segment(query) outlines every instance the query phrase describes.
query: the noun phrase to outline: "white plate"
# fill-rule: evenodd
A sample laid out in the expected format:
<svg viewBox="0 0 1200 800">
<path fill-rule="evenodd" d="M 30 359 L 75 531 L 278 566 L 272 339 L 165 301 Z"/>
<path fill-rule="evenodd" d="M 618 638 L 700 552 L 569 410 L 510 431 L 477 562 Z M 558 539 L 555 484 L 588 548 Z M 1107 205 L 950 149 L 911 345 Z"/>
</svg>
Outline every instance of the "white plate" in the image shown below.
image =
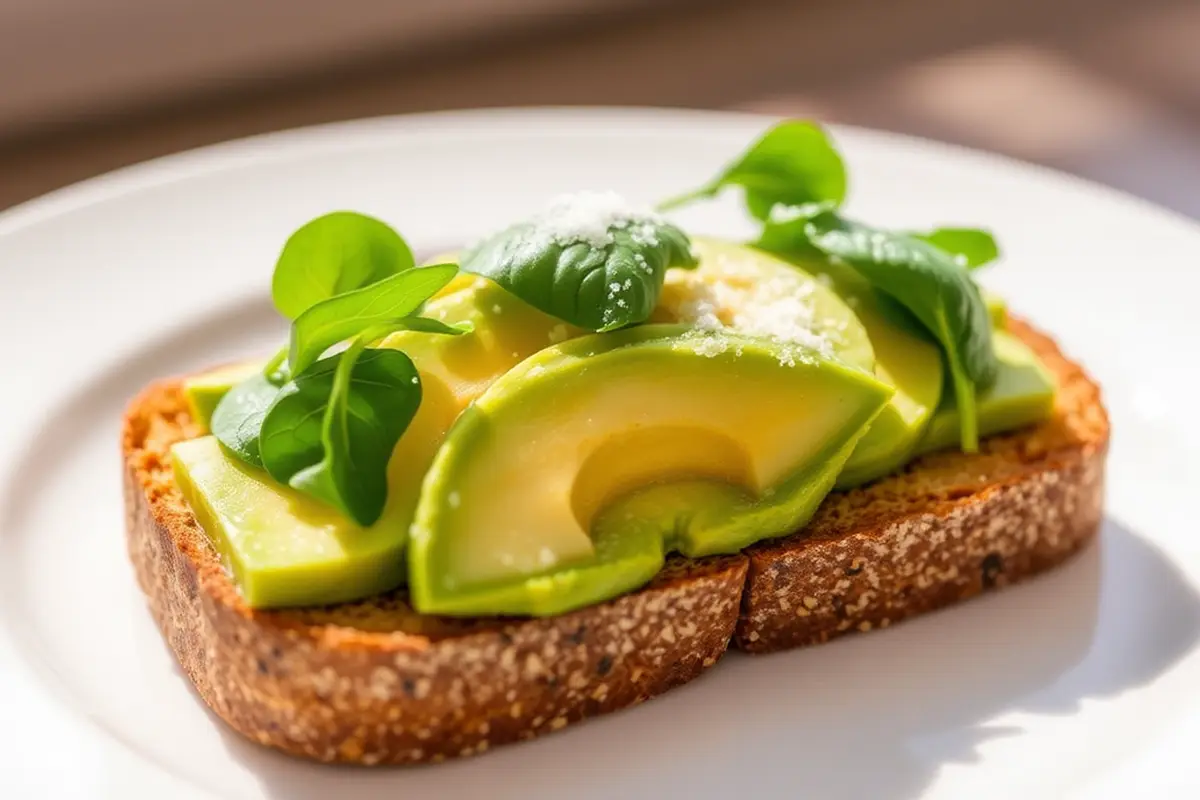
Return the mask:
<svg viewBox="0 0 1200 800">
<path fill-rule="evenodd" d="M 144 382 L 242 353 L 266 352 L 284 335 L 265 301 L 270 269 L 283 238 L 301 222 L 330 209 L 352 207 L 391 220 L 421 248 L 460 242 L 534 208 L 559 190 L 611 187 L 644 202 L 699 183 L 770 122 L 760 117 L 613 109 L 476 112 L 358 122 L 252 139 L 161 160 L 72 187 L 0 216 L 0 341 L 4 345 L 0 429 L 0 797 L 340 798 L 486 796 L 496 799 L 732 796 L 908 798 L 1197 796 L 1194 743 L 1200 740 L 1200 539 L 1194 535 L 1200 437 L 1190 422 L 1200 387 L 1192 349 L 1199 345 L 1200 230 L 1179 218 L 1088 184 L 987 156 L 862 130 L 837 131 L 852 171 L 854 211 L 873 221 L 904 226 L 948 222 L 985 223 L 999 233 L 1008 257 L 984 278 L 1055 334 L 1104 382 L 1115 425 L 1108 510 L 1100 545 L 1044 579 L 909 624 L 813 649 L 757 658 L 732 655 L 708 676 L 647 705 L 463 763 L 404 772 L 327 768 L 292 760 L 240 740 L 204 709 L 170 658 L 143 605 L 126 560 L 116 439 L 121 406 Z M 738 235 L 745 230 L 733 200 L 681 216 L 691 229 Z"/>
</svg>

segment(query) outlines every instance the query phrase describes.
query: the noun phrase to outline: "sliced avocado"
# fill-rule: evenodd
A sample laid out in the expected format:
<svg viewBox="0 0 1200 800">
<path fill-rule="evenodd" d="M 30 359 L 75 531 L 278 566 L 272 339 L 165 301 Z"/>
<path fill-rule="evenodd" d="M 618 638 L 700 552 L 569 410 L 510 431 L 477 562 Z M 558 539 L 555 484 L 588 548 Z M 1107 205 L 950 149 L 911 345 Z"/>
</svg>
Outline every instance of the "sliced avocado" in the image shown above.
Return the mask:
<svg viewBox="0 0 1200 800">
<path fill-rule="evenodd" d="M 369 596 L 404 583 L 406 567 L 403 554 L 422 479 L 444 435 L 463 408 L 498 377 L 529 354 L 575 333 L 484 279 L 473 280 L 427 304 L 424 314 L 450 322 L 472 321 L 476 331 L 461 337 L 432 336 L 407 332 L 397 333 L 382 345 L 404 348 L 419 369 L 422 383 L 422 404 L 389 461 L 389 495 L 384 514 L 371 528 L 361 528 L 329 507 L 287 488 L 225 453 L 212 436 L 180 443 L 173 449 L 175 476 L 198 520 L 228 563 L 248 605 L 257 608 L 337 603 Z M 197 397 L 220 396 L 248 373 L 232 371 L 199 376 L 192 384 L 206 388 Z"/>
<path fill-rule="evenodd" d="M 221 399 L 235 385 L 248 378 L 263 367 L 264 363 L 260 361 L 248 361 L 225 366 L 185 379 L 183 388 L 190 413 L 194 421 L 208 431 L 213 412 Z"/>
<path fill-rule="evenodd" d="M 422 612 L 444 614 L 553 614 L 594 603 L 644 583 L 662 566 L 665 552 L 676 550 L 691 556 L 734 552 L 760 539 L 791 533 L 807 521 L 832 484 L 859 437 L 890 397 L 891 389 L 859 369 L 773 341 L 724 332 L 703 333 L 677 325 L 650 325 L 585 337 L 541 351 L 499 379 L 457 419 L 428 472 L 412 530 L 409 577 L 414 605 Z"/>
<path fill-rule="evenodd" d="M 876 419 L 847 462 L 836 483 L 838 490 L 854 487 L 896 471 L 910 458 L 934 414 L 942 397 L 944 384 L 944 367 L 939 347 L 925 337 L 896 325 L 880 312 L 871 292 L 859 296 L 853 308 L 871 337 L 877 359 L 875 373 L 880 380 L 896 389 L 888 405 Z"/>
<path fill-rule="evenodd" d="M 1007 326 L 1008 309 L 1006 301 L 1000 296 L 983 289 L 982 294 L 993 328 L 997 330 L 1004 330 Z"/>
<path fill-rule="evenodd" d="M 994 346 L 1001 366 L 996 382 L 977 399 L 980 434 L 987 435 L 1013 430 L 1042 421 L 1052 414 L 1056 389 L 1053 377 L 1029 347 L 1008 332 L 994 331 Z M 959 442 L 959 419 L 952 392 L 947 392 L 917 449 L 918 454 L 956 446 Z"/>
<path fill-rule="evenodd" d="M 875 355 L 870 337 L 854 313 L 835 291 L 798 266 L 756 249 L 728 242 L 697 237 L 693 241 L 693 249 L 700 262 L 694 270 L 668 270 L 659 304 L 650 322 L 675 322 L 712 327 L 714 323 L 751 336 L 773 339 L 807 340 L 814 346 L 827 345 L 830 352 L 847 364 L 869 371 L 875 367 Z"/>
<path fill-rule="evenodd" d="M 266 474 L 226 454 L 213 436 L 178 442 L 172 449 L 174 477 L 186 500 L 235 578 L 247 604 L 256 608 L 340 603 L 388 590 L 404 581 L 403 536 L 398 534 L 404 512 L 391 500 L 381 519 L 369 528 L 361 528 L 329 506 L 277 483 Z"/>
<path fill-rule="evenodd" d="M 470 321 L 474 332 L 457 338 L 400 331 L 382 344 L 407 351 L 421 374 L 423 400 L 416 416 L 398 444 L 390 463 L 388 506 L 384 517 L 370 529 L 379 556 L 404 562 L 401 556 L 426 471 L 457 415 L 500 376 L 537 351 L 584 333 L 535 309 L 484 278 L 462 274 L 424 307 L 422 314 L 451 323 Z M 204 508 L 202 525 L 233 562 L 246 565 L 239 573 L 250 605 L 303 605 L 327 602 L 324 584 L 337 584 L 350 600 L 380 591 L 379 583 L 367 581 L 357 592 L 352 589 L 361 566 L 340 548 L 325 546 L 329 557 L 323 564 L 307 560 L 305 569 L 325 576 L 307 593 L 305 580 L 271 584 L 280 570 L 245 555 L 261 547 L 280 547 L 292 530 L 298 553 L 312 553 L 313 530 L 323 537 L 357 529 L 330 515 L 327 508 L 296 501 L 290 492 L 216 450 L 203 471 L 211 479 L 191 482 L 193 507 Z M 764 295 L 754 288 L 779 283 L 783 276 L 789 293 L 778 297 L 804 296 L 822 330 L 831 334 L 834 353 L 848 362 L 869 369 L 874 360 L 866 334 L 851 313 L 832 292 L 780 261 L 734 245 L 700 243 L 703 284 L 723 298 L 727 313 L 734 313 L 729 304 L 743 303 L 751 319 Z M 201 376 L 216 399 L 245 375 L 241 374 Z M 390 568 L 380 572 L 396 585 L 404 576 Z M 266 496 L 269 491 L 290 499 L 285 504 Z M 290 555 L 282 551 L 271 556 L 278 562 L 286 562 Z M 236 520 L 257 519 L 254 525 L 235 526 Z M 227 485 L 243 486 L 244 491 L 221 491 Z M 274 509 L 269 515 L 247 509 L 261 507 Z M 187 469 L 187 449 L 178 464 Z M 453 261 L 453 253 L 433 261 Z M 765 312 L 779 314 L 767 302 Z"/>
<path fill-rule="evenodd" d="M 939 347 L 904 310 L 878 294 L 869 283 L 850 268 L 837 263 L 798 261 L 798 266 L 822 277 L 839 297 L 851 308 L 867 334 L 875 356 L 874 369 L 876 377 L 896 390 L 887 406 L 877 417 L 848 460 L 836 483 L 837 489 L 848 489 L 881 477 L 900 468 L 912 455 L 941 400 L 944 386 L 944 365 Z"/>
</svg>

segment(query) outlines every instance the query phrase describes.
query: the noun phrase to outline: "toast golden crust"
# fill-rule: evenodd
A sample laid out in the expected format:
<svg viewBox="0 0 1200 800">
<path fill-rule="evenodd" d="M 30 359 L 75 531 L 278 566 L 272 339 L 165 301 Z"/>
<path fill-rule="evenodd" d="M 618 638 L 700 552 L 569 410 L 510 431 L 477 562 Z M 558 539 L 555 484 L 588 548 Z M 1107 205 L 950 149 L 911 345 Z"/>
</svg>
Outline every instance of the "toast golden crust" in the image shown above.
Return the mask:
<svg viewBox="0 0 1200 800">
<path fill-rule="evenodd" d="M 404 764 L 475 754 L 502 743 L 531 738 L 581 719 L 636 704 L 695 677 L 717 661 L 732 639 L 749 651 L 765 651 L 826 640 L 843 632 L 881 626 L 1045 570 L 1078 548 L 1099 526 L 1108 425 L 1096 387 L 1044 337 L 1016 322 L 1013 331 L 1037 349 L 1063 385 L 1055 418 L 1032 431 L 990 439 L 981 455 L 935 454 L 920 460 L 901 475 L 828 499 L 805 532 L 750 548 L 749 554 L 692 561 L 677 558 L 647 587 L 604 604 L 547 620 L 438 619 L 415 614 L 401 592 L 331 608 L 255 611 L 246 607 L 172 480 L 169 445 L 195 434 L 178 380 L 152 385 L 130 404 L 123 431 L 128 548 L 140 584 L 162 634 L 204 701 L 233 728 L 254 741 L 320 761 Z"/>
<path fill-rule="evenodd" d="M 401 592 L 338 607 L 257 612 L 245 606 L 173 482 L 167 454 L 171 443 L 195 434 L 178 381 L 151 386 L 132 405 L 125 422 L 124 441 L 128 548 L 139 582 L 161 632 L 203 700 L 229 725 L 252 740 L 316 760 L 370 764 L 436 761 L 483 752 L 495 745 L 537 736 L 583 718 L 634 705 L 693 678 L 715 663 L 731 641 L 748 563 L 741 555 L 693 561 L 676 559 L 645 589 L 568 615 L 539 620 L 425 618 L 412 610 Z"/>
</svg>

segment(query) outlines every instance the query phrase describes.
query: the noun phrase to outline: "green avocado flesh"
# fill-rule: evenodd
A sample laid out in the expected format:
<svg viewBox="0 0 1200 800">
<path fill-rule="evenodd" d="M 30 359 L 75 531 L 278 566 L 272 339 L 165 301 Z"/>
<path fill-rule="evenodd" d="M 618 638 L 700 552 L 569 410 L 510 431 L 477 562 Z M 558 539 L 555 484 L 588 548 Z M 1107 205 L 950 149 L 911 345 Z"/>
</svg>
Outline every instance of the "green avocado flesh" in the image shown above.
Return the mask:
<svg viewBox="0 0 1200 800">
<path fill-rule="evenodd" d="M 1030 348 L 1007 332 L 997 329 L 993 340 L 1000 367 L 996 382 L 978 396 L 977 403 L 980 434 L 985 436 L 1021 428 L 1044 420 L 1052 414 L 1056 389 L 1054 379 Z M 954 404 L 952 392 L 947 392 L 942 404 L 935 414 L 917 449 L 918 455 L 959 445 L 959 416 Z"/>
<path fill-rule="evenodd" d="M 807 521 L 827 492 L 858 439 L 889 398 L 892 390 L 863 371 L 808 351 L 803 357 L 776 342 L 729 333 L 702 334 L 677 325 L 649 325 L 612 333 L 585 337 L 542 351 L 496 381 L 456 422 L 428 471 L 412 531 L 409 576 L 414 606 L 424 613 L 471 615 L 488 613 L 550 615 L 590 604 L 644 583 L 662 567 L 665 553 L 676 550 L 690 556 L 734 552 L 758 540 L 792 532 Z"/>
<path fill-rule="evenodd" d="M 982 294 L 993 328 L 997 330 L 1002 330 L 1006 327 L 1008 314 L 1006 302 L 1001 297 L 983 289 Z"/>
<path fill-rule="evenodd" d="M 831 487 L 856 485 L 897 469 L 917 451 L 957 444 L 957 423 L 938 348 L 860 282 L 827 266 L 794 265 L 740 245 L 695 238 L 699 267 L 669 271 L 651 325 L 593 335 L 543 314 L 489 281 L 463 273 L 427 304 L 422 314 L 450 323 L 471 322 L 474 332 L 454 337 L 400 331 L 380 345 L 405 350 L 420 372 L 423 403 L 390 460 L 388 505 L 378 523 L 366 529 L 229 456 L 211 436 L 178 443 L 172 453 L 177 483 L 235 578 L 249 606 L 259 608 L 316 605 L 362 599 L 410 581 L 414 603 L 422 612 L 452 614 L 553 614 L 605 600 L 649 581 L 672 550 L 691 556 L 733 552 L 762 539 L 792 532 L 804 524 Z M 1000 382 L 980 400 L 982 431 L 995 432 L 1045 415 L 1054 390 L 1032 354 L 1008 336 Z M 184 389 L 193 418 L 205 427 L 224 392 L 262 367 L 261 363 L 234 365 L 187 380 Z M 1003 303 L 989 297 L 995 320 L 1003 317 Z"/>
<path fill-rule="evenodd" d="M 221 398 L 236 384 L 250 377 L 264 366 L 262 362 L 255 361 L 234 364 L 187 378 L 184 382 L 184 390 L 190 413 L 194 421 L 207 430 L 210 424 L 212 415 Z"/>
<path fill-rule="evenodd" d="M 171 450 L 175 480 L 200 524 L 209 535 L 235 579 L 248 605 L 259 608 L 340 603 L 394 588 L 404 580 L 403 537 L 396 535 L 397 507 L 391 501 L 382 518 L 370 528 L 361 528 L 328 506 L 273 481 L 269 476 L 227 455 L 212 435 L 177 443 Z"/>
<path fill-rule="evenodd" d="M 875 357 L 874 371 L 877 378 L 895 389 L 895 393 L 858 444 L 835 483 L 838 489 L 852 488 L 896 471 L 910 459 L 941 400 L 945 381 L 941 351 L 920 328 L 918 323 L 901 315 L 904 311 L 888 305 L 864 279 L 847 266 L 831 263 L 805 264 L 812 271 L 825 276 L 833 289 L 851 308 L 867 332 Z"/>
</svg>

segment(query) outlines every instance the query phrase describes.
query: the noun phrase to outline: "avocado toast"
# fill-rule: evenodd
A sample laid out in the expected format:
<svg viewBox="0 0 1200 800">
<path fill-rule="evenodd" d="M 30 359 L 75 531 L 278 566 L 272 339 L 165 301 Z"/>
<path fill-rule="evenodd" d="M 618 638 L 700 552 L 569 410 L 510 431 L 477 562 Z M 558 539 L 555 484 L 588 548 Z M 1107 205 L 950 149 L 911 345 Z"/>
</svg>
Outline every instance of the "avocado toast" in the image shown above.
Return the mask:
<svg viewBox="0 0 1200 800">
<path fill-rule="evenodd" d="M 1001 311 L 992 315 L 965 270 L 990 236 L 888 234 L 839 216 L 844 180 L 784 181 L 785 195 L 764 196 L 761 181 L 743 180 L 745 157 L 714 183 L 744 185 L 750 211 L 769 211 L 755 249 L 693 238 L 653 215 L 559 204 L 553 214 L 504 232 L 444 264 L 414 268 L 379 222 L 343 215 L 314 221 L 290 240 L 276 269 L 275 303 L 293 322 L 291 346 L 272 361 L 152 385 L 130 406 L 123 435 L 130 553 L 155 619 L 201 696 L 231 726 L 254 740 L 324 762 L 414 763 L 472 754 L 642 701 L 701 673 L 731 644 L 761 653 L 879 627 L 1045 570 L 1079 548 L 1099 526 L 1108 426 L 1096 387 L 1044 337 Z M 330 281 L 313 280 L 332 229 L 340 261 Z M 817 165 L 829 154 L 797 146 L 796 157 Z M 581 276 L 567 297 L 554 283 L 574 270 Z M 286 272 L 301 261 L 306 281 L 288 287 Z M 763 139 L 790 135 L 787 122 Z"/>
</svg>

